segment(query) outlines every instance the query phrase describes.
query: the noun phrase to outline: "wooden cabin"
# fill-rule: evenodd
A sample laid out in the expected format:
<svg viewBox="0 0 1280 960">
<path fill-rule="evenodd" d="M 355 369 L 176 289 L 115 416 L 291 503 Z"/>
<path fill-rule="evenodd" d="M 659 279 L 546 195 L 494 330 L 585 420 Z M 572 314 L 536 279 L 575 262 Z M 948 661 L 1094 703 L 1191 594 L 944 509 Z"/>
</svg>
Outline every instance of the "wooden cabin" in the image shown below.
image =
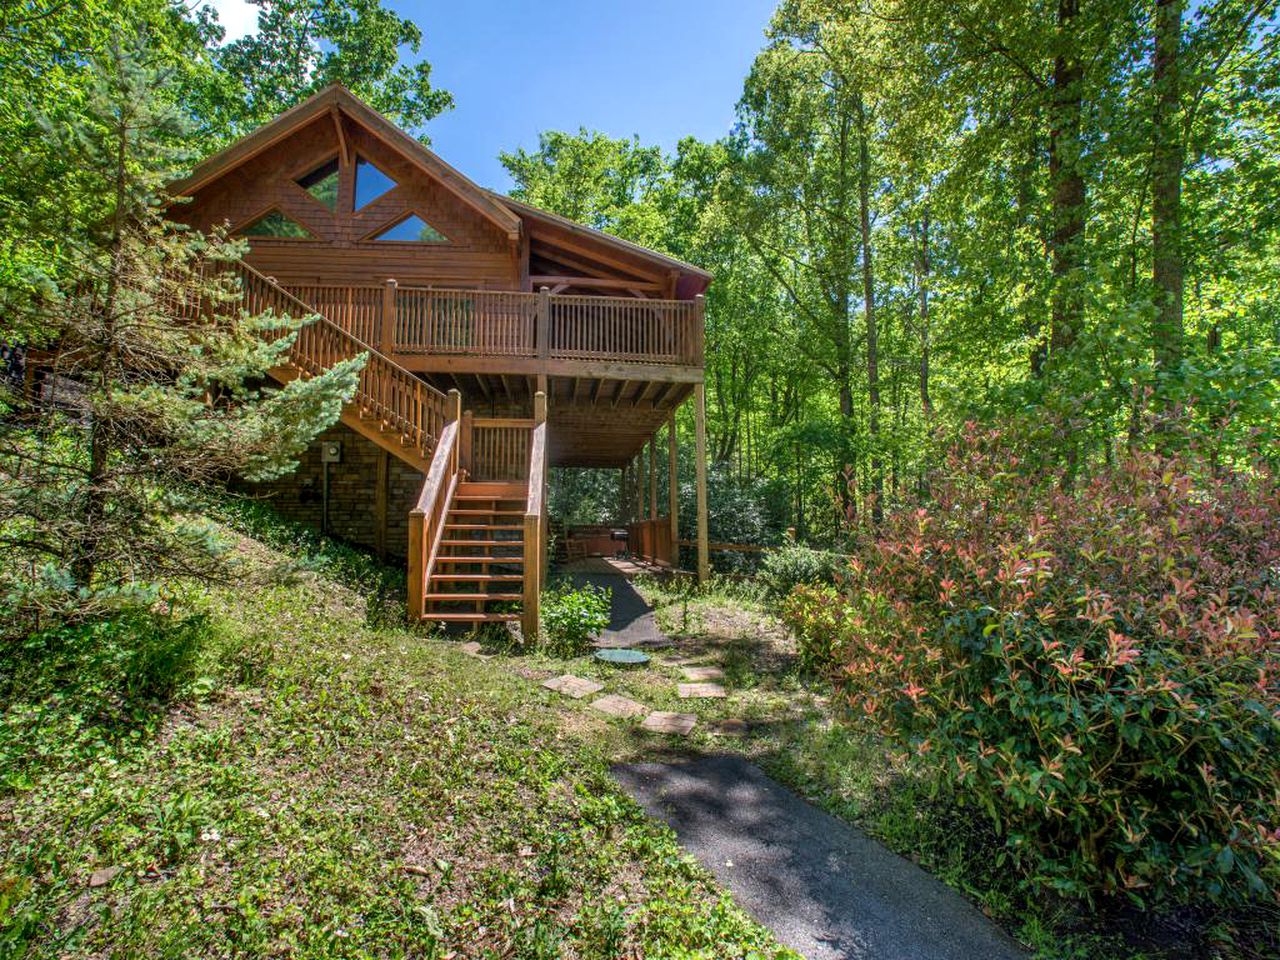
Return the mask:
<svg viewBox="0 0 1280 960">
<path fill-rule="evenodd" d="M 201 164 L 170 192 L 190 202 L 173 206 L 171 216 L 204 231 L 221 224 L 249 241 L 241 277 L 247 306 L 320 317 L 304 327 L 278 379 L 314 374 L 342 357 L 369 354 L 359 390 L 335 427 L 318 439 L 295 475 L 262 488 L 284 512 L 321 522 L 335 533 L 384 552 L 407 551 L 411 616 L 444 621 L 524 620 L 526 630 L 536 629 L 538 592 L 547 567 L 547 467 L 618 468 L 622 473 L 632 551 L 658 563 L 675 564 L 678 553 L 675 413 L 693 397 L 697 440 L 697 565 L 705 578 L 707 563 L 702 296 L 712 277 L 696 267 L 480 188 L 343 88 L 333 85 Z M 658 436 L 665 431 L 671 497 L 661 510 L 657 502 Z"/>
</svg>

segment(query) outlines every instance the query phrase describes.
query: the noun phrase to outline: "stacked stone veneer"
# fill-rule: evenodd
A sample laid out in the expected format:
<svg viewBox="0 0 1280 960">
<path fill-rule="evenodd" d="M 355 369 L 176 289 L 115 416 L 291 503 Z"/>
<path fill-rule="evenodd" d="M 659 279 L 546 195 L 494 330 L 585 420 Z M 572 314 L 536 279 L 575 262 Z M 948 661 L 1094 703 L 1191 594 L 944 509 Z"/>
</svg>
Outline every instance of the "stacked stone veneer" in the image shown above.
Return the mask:
<svg viewBox="0 0 1280 960">
<path fill-rule="evenodd" d="M 329 464 L 329 530 L 332 535 L 381 553 L 394 560 L 406 557 L 408 514 L 416 502 L 424 480 L 424 475 L 343 424 L 337 424 L 314 439 L 300 459 L 300 467 L 292 474 L 264 483 L 240 484 L 247 493 L 268 499 L 281 515 L 319 529 L 322 515 L 322 476 L 321 447 L 324 442 L 338 441 L 342 444 L 342 462 Z M 385 484 L 385 518 L 380 516 L 378 495 L 380 476 Z"/>
</svg>

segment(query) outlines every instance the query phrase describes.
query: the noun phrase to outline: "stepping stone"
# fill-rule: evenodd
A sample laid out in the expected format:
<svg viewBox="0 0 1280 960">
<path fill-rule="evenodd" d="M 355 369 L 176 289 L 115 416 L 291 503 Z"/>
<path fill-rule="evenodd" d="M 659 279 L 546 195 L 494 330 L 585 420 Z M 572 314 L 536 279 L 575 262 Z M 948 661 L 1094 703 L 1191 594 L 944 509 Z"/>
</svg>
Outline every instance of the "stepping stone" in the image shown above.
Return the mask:
<svg viewBox="0 0 1280 960">
<path fill-rule="evenodd" d="M 715 683 L 704 682 L 700 683 L 684 683 L 678 684 L 678 694 L 681 699 L 700 698 L 722 698 L 726 696 L 725 687 Z"/>
<path fill-rule="evenodd" d="M 592 702 L 590 706 L 610 716 L 625 719 L 644 714 L 649 710 L 646 706 L 628 698 L 615 694 L 608 694 Z"/>
<path fill-rule="evenodd" d="M 469 641 L 460 645 L 459 649 L 465 654 L 472 657 L 485 660 L 492 659 L 492 655 L 481 653 L 482 649 L 481 644 L 477 641 Z"/>
<path fill-rule="evenodd" d="M 724 675 L 723 670 L 717 667 L 686 667 L 681 670 L 684 678 L 689 681 L 713 681 L 723 679 Z"/>
<path fill-rule="evenodd" d="M 691 714 L 686 714 L 664 711 L 654 711 L 647 716 L 641 724 L 642 728 L 651 732 L 671 734 L 686 736 L 691 732 L 696 723 L 696 717 Z"/>
<path fill-rule="evenodd" d="M 603 684 L 569 674 L 543 681 L 542 686 L 546 688 L 566 695 L 576 699 L 580 699 L 595 693 L 603 689 Z"/>
<path fill-rule="evenodd" d="M 749 730 L 748 724 L 743 720 L 735 718 L 730 718 L 721 721 L 713 726 L 712 732 L 720 736 L 739 738 L 746 736 Z"/>
</svg>

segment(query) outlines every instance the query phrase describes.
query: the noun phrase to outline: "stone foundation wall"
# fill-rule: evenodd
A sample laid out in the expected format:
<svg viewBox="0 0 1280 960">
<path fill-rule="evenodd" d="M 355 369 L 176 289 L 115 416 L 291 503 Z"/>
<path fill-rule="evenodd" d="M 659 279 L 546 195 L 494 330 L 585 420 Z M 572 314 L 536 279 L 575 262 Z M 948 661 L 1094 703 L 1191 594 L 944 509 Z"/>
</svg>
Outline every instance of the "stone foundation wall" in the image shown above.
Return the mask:
<svg viewBox="0 0 1280 960">
<path fill-rule="evenodd" d="M 278 513 L 319 530 L 322 520 L 323 464 L 321 460 L 322 443 L 341 442 L 341 462 L 329 464 L 329 530 L 332 535 L 377 552 L 392 560 L 402 560 L 407 554 L 408 513 L 416 503 L 424 478 L 421 473 L 340 422 L 312 441 L 294 473 L 270 482 L 239 485 L 250 494 L 268 498 Z M 386 493 L 380 505 L 379 487 Z"/>
</svg>

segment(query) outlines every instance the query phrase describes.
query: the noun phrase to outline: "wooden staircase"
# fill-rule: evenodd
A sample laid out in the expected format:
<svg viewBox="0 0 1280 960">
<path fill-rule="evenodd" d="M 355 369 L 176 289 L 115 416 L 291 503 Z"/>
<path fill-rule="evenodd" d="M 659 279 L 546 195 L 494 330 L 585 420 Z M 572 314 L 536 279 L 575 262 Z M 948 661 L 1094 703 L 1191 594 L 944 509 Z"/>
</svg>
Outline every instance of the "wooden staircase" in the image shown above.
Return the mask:
<svg viewBox="0 0 1280 960">
<path fill-rule="evenodd" d="M 298 318 L 319 318 L 302 326 L 289 350 L 286 364 L 270 372 L 280 382 L 317 375 L 339 362 L 366 355 L 355 394 L 342 413 L 341 422 L 427 475 L 409 520 L 408 585 L 410 619 L 467 623 L 521 621 L 526 638 L 537 632 L 539 597 L 545 575 L 546 397 L 540 391 L 534 398 L 534 418 L 476 420 L 462 413 L 459 392 L 441 393 L 315 308 L 244 263 L 232 265 L 239 279 L 244 310 L 253 315 L 269 310 Z"/>
<path fill-rule="evenodd" d="M 461 482 L 457 486 L 453 502 L 447 513 L 439 551 L 427 585 L 425 618 L 443 622 L 487 622 L 519 620 L 521 615 L 517 607 L 523 600 L 524 564 L 524 519 L 528 494 L 528 482 Z"/>
</svg>

